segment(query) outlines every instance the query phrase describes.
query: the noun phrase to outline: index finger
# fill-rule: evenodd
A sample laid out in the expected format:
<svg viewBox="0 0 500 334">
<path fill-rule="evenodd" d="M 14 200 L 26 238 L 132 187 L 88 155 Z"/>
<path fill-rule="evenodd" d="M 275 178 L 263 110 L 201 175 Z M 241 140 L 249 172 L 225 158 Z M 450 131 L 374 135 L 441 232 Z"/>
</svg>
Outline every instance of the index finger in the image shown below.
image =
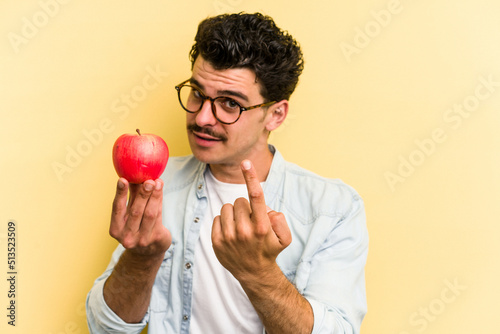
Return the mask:
<svg viewBox="0 0 500 334">
<path fill-rule="evenodd" d="M 268 218 L 267 213 L 267 206 L 265 202 L 264 193 L 257 175 L 257 173 L 253 165 L 250 160 L 245 160 L 241 162 L 241 167 L 246 184 L 248 192 L 250 206 L 252 211 L 252 222 L 260 221 L 264 220 Z"/>
</svg>

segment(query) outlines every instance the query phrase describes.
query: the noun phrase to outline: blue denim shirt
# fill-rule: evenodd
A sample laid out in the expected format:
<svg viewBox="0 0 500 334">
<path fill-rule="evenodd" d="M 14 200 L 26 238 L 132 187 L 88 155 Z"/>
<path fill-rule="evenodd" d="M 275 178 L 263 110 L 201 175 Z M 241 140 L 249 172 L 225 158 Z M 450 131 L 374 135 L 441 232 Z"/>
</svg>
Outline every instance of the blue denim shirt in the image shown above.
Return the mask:
<svg viewBox="0 0 500 334">
<path fill-rule="evenodd" d="M 269 147 L 274 153 L 272 165 L 264 187 L 266 202 L 269 207 L 284 214 L 292 234 L 292 243 L 278 255 L 277 262 L 285 276 L 310 303 L 314 314 L 313 334 L 326 333 L 359 333 L 361 322 L 367 310 L 364 273 L 368 247 L 368 236 L 363 201 L 355 191 L 341 181 L 323 178 L 286 161 L 274 147 Z M 116 250 L 107 269 L 96 281 L 87 298 L 87 319 L 91 333 L 139 333 L 148 324 L 149 333 L 189 333 L 193 280 L 194 253 L 202 219 L 207 210 L 207 196 L 205 190 L 204 170 L 208 167 L 191 156 L 171 158 L 162 177 L 164 181 L 163 222 L 171 232 L 172 244 L 166 253 L 156 278 L 148 311 L 141 323 L 127 324 L 116 315 L 106 304 L 103 298 L 103 285 L 124 249 L 120 244 Z"/>
</svg>

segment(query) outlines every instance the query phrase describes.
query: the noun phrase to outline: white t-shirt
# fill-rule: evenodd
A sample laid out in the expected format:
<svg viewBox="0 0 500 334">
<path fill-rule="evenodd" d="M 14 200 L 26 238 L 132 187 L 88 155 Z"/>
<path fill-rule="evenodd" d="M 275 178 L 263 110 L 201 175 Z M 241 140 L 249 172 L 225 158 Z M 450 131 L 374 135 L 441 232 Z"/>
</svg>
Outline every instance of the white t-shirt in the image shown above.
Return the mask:
<svg viewBox="0 0 500 334">
<path fill-rule="evenodd" d="M 211 232 L 214 217 L 220 214 L 220 210 L 224 204 L 229 203 L 233 204 L 236 199 L 240 197 L 248 198 L 248 192 L 245 184 L 231 184 L 217 181 L 208 168 L 205 174 L 208 198 L 208 212 L 201 223 L 200 236 L 196 247 L 194 264 L 192 316 L 190 324 L 190 333 L 197 334 L 224 334 L 228 333 L 232 334 L 249 333 L 254 334 L 263 332 L 263 326 L 255 310 L 238 281 L 220 263 L 216 257 L 212 247 Z"/>
</svg>

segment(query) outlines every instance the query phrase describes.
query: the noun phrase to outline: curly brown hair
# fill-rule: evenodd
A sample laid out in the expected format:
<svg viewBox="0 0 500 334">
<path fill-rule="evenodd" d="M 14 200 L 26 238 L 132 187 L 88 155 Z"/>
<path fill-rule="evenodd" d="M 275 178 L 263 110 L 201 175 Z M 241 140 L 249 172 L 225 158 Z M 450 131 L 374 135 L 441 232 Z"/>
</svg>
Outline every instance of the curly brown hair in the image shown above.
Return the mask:
<svg viewBox="0 0 500 334">
<path fill-rule="evenodd" d="M 291 35 L 277 27 L 272 18 L 259 13 L 250 14 L 242 13 L 235 14 L 224 14 L 206 19 L 200 22 L 193 47 L 190 52 L 190 59 L 193 65 L 199 54 L 216 69 L 221 70 L 232 68 L 247 68 L 255 72 L 257 80 L 261 85 L 261 95 L 268 101 L 275 101 L 288 100 L 295 89 L 304 66 L 303 56 L 299 45 Z"/>
</svg>

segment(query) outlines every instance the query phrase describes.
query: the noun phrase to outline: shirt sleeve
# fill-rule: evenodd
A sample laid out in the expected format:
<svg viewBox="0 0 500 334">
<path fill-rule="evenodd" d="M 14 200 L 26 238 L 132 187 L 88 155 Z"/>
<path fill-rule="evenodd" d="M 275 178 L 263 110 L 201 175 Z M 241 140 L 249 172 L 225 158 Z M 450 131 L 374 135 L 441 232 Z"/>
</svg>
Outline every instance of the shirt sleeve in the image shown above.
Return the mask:
<svg viewBox="0 0 500 334">
<path fill-rule="evenodd" d="M 149 315 L 149 311 L 140 323 L 129 324 L 125 322 L 109 308 L 103 296 L 103 291 L 104 283 L 111 273 L 114 267 L 124 250 L 120 244 L 113 254 L 111 261 L 106 270 L 95 282 L 87 296 L 86 305 L 88 327 L 91 334 L 103 333 L 118 334 L 138 334 L 145 328 Z"/>
<path fill-rule="evenodd" d="M 335 224 L 333 230 L 323 235 L 315 235 L 324 241 L 311 258 L 301 263 L 303 273 L 309 273 L 304 275 L 302 293 L 309 302 L 313 310 L 314 318 L 313 334 L 359 334 L 362 321 L 367 310 L 364 271 L 368 249 L 368 232 L 366 226 L 366 220 L 363 202 L 357 195 L 352 202 L 349 209 Z"/>
</svg>

